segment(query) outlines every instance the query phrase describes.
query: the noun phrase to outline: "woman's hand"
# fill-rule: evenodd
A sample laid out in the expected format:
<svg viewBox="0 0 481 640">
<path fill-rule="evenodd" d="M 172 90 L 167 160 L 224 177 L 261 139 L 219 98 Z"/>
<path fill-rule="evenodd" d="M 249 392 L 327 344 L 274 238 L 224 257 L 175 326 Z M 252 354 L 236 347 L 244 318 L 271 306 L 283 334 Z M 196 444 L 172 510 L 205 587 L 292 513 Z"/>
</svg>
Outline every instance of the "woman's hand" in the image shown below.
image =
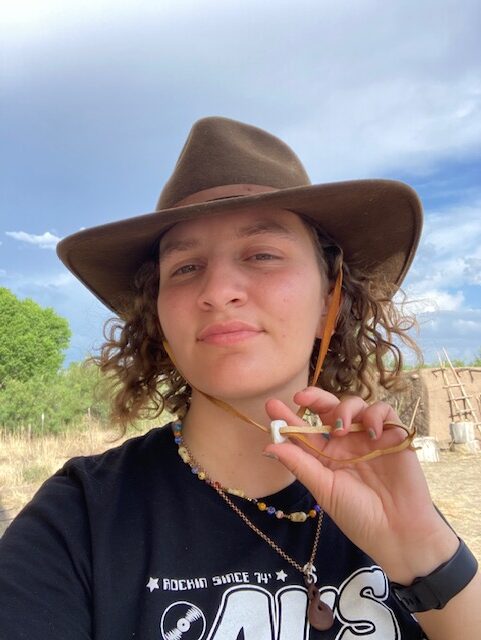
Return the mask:
<svg viewBox="0 0 481 640">
<path fill-rule="evenodd" d="M 410 584 L 416 577 L 428 574 L 454 554 L 458 545 L 457 538 L 433 506 L 425 478 L 414 451 L 408 450 L 352 465 L 318 459 L 313 453 L 291 443 L 269 445 L 265 450 L 276 456 L 311 492 L 323 508 L 350 540 L 373 558 L 395 582 Z M 400 428 L 382 429 L 385 421 L 400 421 L 392 407 L 380 401 L 369 406 L 361 398 L 352 396 L 341 401 L 333 395 L 316 387 L 311 387 L 294 395 L 295 404 L 307 407 L 319 416 L 323 423 L 334 427 L 330 437 L 313 436 L 317 448 L 334 458 L 349 458 L 363 455 L 375 449 L 384 449 L 398 444 L 407 435 Z M 267 402 L 266 408 L 271 419 L 282 419 L 292 426 L 303 422 L 281 401 L 273 399 Z M 362 423 L 366 431 L 352 433 L 349 428 L 353 422 Z"/>
</svg>

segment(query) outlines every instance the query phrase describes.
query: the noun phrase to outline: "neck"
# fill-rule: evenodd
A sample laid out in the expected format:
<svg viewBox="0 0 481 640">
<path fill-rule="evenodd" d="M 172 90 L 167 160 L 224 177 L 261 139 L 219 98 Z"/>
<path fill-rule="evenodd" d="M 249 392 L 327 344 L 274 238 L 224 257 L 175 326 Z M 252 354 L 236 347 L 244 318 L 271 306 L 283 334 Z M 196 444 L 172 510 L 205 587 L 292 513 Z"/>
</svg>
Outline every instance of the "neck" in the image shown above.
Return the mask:
<svg viewBox="0 0 481 640">
<path fill-rule="evenodd" d="M 291 473 L 278 462 L 262 455 L 262 451 L 271 440 L 270 434 L 262 431 L 214 404 L 202 394 L 193 389 L 190 408 L 183 422 L 183 436 L 197 463 L 204 468 L 208 475 L 223 486 L 242 490 L 249 496 L 255 498 L 275 493 L 290 484 L 294 479 Z M 269 428 L 270 420 L 265 410 L 265 399 L 259 399 L 255 401 L 230 403 L 243 414 Z"/>
</svg>

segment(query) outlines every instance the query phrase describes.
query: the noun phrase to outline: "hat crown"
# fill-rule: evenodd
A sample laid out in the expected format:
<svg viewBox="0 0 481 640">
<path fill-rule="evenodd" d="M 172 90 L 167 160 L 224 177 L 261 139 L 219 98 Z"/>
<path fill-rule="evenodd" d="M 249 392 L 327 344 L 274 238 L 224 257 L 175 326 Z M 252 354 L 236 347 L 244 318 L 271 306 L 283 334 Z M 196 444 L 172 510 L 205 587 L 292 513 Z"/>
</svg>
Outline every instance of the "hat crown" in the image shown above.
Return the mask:
<svg viewBox="0 0 481 640">
<path fill-rule="evenodd" d="M 172 175 L 163 188 L 156 207 L 157 211 L 172 207 L 192 194 L 208 189 L 225 185 L 244 184 L 260 185 L 274 189 L 282 189 L 310 185 L 310 180 L 302 164 L 297 156 L 287 144 L 269 133 L 256 127 L 222 117 L 208 117 L 197 121 L 193 126 L 177 161 Z"/>
</svg>

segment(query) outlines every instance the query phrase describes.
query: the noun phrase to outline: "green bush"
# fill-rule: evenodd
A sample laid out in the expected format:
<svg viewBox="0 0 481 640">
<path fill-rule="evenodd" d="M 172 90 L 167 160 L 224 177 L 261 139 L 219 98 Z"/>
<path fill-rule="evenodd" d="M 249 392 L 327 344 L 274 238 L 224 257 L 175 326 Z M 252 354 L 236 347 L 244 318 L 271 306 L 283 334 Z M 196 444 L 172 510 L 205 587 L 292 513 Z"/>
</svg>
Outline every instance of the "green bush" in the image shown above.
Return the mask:
<svg viewBox="0 0 481 640">
<path fill-rule="evenodd" d="M 0 288 L 0 325 L 1 329 L 0 352 L 0 388 L 6 385 L 8 380 L 28 381 L 33 376 L 54 376 L 59 371 L 64 359 L 64 351 L 68 346 L 71 333 L 67 320 L 57 315 L 52 308 L 43 308 L 31 299 L 20 300 L 12 292 L 5 288 Z"/>
<path fill-rule="evenodd" d="M 102 421 L 106 420 L 108 412 L 107 402 L 102 398 L 102 381 L 97 366 L 85 363 L 74 363 L 68 368 L 59 372 L 54 376 L 33 376 L 25 381 L 10 379 L 0 391 L 0 424 L 9 431 L 16 432 L 26 428 L 29 424 L 33 434 L 48 433 L 55 433 L 80 422 L 88 415 L 97 420 Z"/>
</svg>

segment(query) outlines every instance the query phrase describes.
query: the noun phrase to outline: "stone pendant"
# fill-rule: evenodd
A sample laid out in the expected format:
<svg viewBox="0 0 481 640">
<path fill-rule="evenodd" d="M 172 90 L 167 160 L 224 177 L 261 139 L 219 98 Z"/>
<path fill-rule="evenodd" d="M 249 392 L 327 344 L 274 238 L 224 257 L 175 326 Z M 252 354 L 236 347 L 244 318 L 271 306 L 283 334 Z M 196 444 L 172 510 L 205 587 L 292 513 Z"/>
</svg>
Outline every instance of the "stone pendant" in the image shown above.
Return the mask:
<svg viewBox="0 0 481 640">
<path fill-rule="evenodd" d="M 312 627 L 320 631 L 328 630 L 334 625 L 334 617 L 331 608 L 321 600 L 319 592 L 314 582 L 306 578 L 305 582 L 308 590 L 308 594 L 309 602 L 307 612 L 307 617 L 309 622 Z"/>
</svg>

